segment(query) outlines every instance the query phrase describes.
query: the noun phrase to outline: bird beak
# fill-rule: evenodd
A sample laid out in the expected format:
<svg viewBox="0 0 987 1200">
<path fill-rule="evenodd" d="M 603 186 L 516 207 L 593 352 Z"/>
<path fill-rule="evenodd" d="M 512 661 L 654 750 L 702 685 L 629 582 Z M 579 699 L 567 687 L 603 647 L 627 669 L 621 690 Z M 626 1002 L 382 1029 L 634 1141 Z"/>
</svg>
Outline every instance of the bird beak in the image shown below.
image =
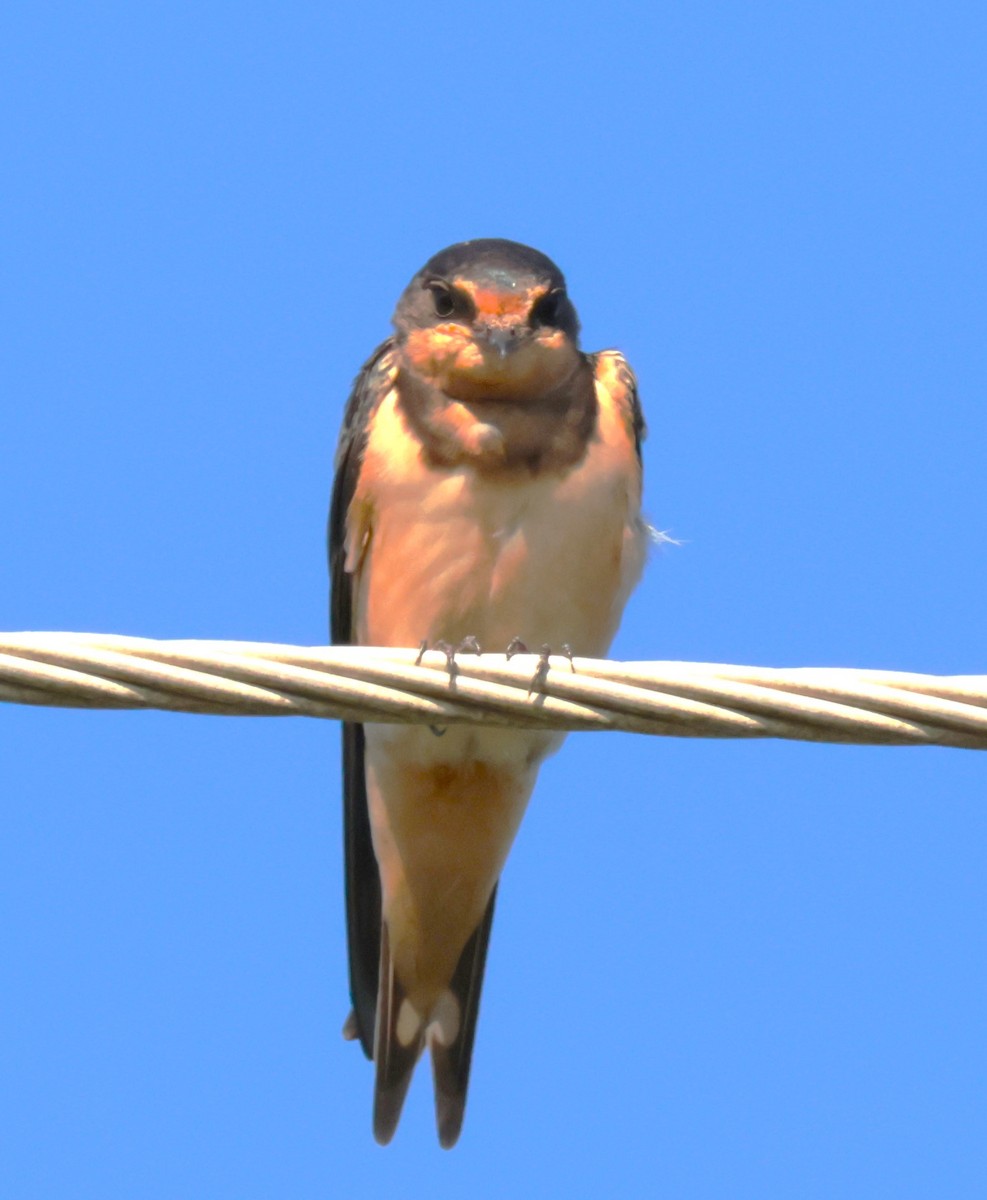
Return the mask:
<svg viewBox="0 0 987 1200">
<path fill-rule="evenodd" d="M 519 335 L 522 331 L 519 327 L 513 324 L 486 325 L 479 331 L 482 343 L 494 350 L 501 359 L 506 358 L 520 343 Z"/>
</svg>

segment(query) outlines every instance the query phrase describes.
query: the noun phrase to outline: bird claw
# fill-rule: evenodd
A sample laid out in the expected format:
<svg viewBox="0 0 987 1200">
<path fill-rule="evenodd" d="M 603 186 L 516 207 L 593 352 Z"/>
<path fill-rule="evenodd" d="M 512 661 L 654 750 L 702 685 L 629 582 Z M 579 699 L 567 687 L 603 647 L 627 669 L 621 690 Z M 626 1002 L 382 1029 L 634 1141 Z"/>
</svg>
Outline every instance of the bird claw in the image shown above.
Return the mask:
<svg viewBox="0 0 987 1200">
<path fill-rule="evenodd" d="M 510 642 L 506 650 L 505 656 L 508 661 L 516 654 L 523 653 L 528 653 L 528 649 L 525 643 L 516 635 Z"/>
</svg>

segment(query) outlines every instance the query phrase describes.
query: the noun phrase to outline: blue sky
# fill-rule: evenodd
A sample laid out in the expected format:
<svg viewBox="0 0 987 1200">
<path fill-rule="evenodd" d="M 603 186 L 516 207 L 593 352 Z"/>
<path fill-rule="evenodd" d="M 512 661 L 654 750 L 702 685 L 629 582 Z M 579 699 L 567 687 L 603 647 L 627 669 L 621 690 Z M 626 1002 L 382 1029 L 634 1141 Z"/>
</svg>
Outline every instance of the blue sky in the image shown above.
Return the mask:
<svg viewBox="0 0 987 1200">
<path fill-rule="evenodd" d="M 369 4 L 96 3 L 16 3 L 6 16 L 2 64 L 0 627 L 320 643 L 327 627 L 323 534 L 335 433 L 352 374 L 379 340 L 406 279 L 438 248 L 468 236 L 505 236 L 536 244 L 566 270 L 589 349 L 618 345 L 636 367 L 649 420 L 647 503 L 652 520 L 682 542 L 655 554 L 614 649 L 622 657 L 985 673 L 985 62 L 987 19 L 975 3 L 507 4 L 454 10 Z M 17 1198 L 414 1196 L 981 1197 L 987 1188 L 987 909 L 985 759 L 973 752 L 579 736 L 546 768 L 502 885 L 464 1137 L 451 1155 L 435 1145 L 426 1072 L 417 1081 L 395 1143 L 381 1151 L 370 1138 L 371 1069 L 338 1032 L 346 1010 L 336 730 L 320 722 L 7 708 L 0 711 L 0 1191 Z"/>
</svg>

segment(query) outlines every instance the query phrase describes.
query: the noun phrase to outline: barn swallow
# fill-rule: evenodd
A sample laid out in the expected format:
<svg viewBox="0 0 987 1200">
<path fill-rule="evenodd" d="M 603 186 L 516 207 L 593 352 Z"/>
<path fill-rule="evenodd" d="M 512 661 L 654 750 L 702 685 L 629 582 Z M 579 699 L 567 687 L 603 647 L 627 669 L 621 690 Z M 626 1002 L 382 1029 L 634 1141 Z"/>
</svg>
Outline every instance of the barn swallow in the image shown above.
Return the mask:
<svg viewBox="0 0 987 1200">
<path fill-rule="evenodd" d="M 363 365 L 348 401 L 338 447 L 329 526 L 332 642 L 397 647 L 478 642 L 484 650 L 504 650 L 519 638 L 532 647 L 569 645 L 581 656 L 604 656 L 644 563 L 647 529 L 641 515 L 643 419 L 633 373 L 619 352 L 581 353 L 578 319 L 559 268 L 546 256 L 515 241 L 484 239 L 455 244 L 429 259 L 399 298 L 391 335 Z M 346 893 L 352 1011 L 343 1029 L 375 1063 L 373 1134 L 382 1145 L 393 1137 L 414 1067 L 427 1044 L 431 1054 L 439 1141 L 450 1148 L 461 1131 L 482 981 L 499 877 L 543 760 L 562 743 L 559 733 L 494 728 L 344 723 L 342 732 Z"/>
</svg>

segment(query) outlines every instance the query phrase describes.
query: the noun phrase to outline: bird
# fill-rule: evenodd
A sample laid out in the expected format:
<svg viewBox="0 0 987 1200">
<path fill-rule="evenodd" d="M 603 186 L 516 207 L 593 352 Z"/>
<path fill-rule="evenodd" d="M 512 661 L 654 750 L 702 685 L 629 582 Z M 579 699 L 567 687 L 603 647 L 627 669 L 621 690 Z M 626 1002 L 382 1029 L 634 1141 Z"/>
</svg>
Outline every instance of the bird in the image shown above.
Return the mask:
<svg viewBox="0 0 987 1200">
<path fill-rule="evenodd" d="M 336 454 L 328 533 L 331 586 L 331 640 L 336 645 L 445 648 L 452 665 L 455 651 L 503 652 L 534 646 L 590 657 L 605 656 L 645 561 L 649 527 L 641 514 L 644 420 L 634 373 L 619 351 L 581 352 L 577 314 L 561 271 L 549 257 L 519 242 L 485 237 L 453 244 L 429 259 L 399 296 L 390 335 L 361 367 L 346 406 Z M 563 740 L 557 732 L 488 727 L 343 722 L 342 732 L 345 883 L 351 1008 L 343 1031 L 374 1063 L 373 1133 L 382 1145 L 394 1135 L 414 1069 L 427 1045 L 431 1056 L 438 1140 L 446 1149 L 456 1143 L 462 1128 L 478 1012 L 498 881 L 543 761 Z"/>
</svg>

